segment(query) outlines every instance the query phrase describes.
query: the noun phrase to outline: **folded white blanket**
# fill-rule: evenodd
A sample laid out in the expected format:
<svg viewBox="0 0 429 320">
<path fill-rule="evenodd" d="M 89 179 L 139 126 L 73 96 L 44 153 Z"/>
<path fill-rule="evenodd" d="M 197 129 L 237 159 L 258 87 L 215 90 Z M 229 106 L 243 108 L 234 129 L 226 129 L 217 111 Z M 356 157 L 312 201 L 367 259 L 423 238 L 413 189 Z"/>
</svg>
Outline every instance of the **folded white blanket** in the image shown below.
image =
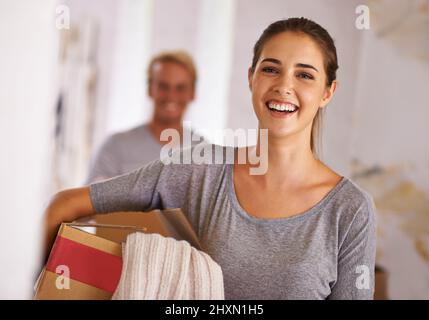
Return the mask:
<svg viewBox="0 0 429 320">
<path fill-rule="evenodd" d="M 191 300 L 195 299 L 208 300 L 224 300 L 224 288 L 222 271 L 219 265 L 207 254 L 194 248 L 187 241 L 181 241 L 155 234 L 133 233 L 128 236 L 123 248 L 123 266 L 120 281 L 112 299 L 116 300 L 127 299 L 150 299 L 163 300 L 167 299 L 178 300 Z"/>
</svg>

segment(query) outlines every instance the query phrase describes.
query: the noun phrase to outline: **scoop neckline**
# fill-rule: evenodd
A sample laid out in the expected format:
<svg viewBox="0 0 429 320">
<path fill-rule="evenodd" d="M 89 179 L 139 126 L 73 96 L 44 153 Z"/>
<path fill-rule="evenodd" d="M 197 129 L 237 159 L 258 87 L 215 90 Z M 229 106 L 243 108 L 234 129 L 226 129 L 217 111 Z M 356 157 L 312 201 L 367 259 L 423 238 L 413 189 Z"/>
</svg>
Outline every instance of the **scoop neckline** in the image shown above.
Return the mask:
<svg viewBox="0 0 429 320">
<path fill-rule="evenodd" d="M 311 216 L 320 212 L 320 209 L 324 207 L 337 192 L 344 186 L 348 179 L 344 176 L 341 176 L 341 180 L 317 203 L 314 206 L 303 212 L 289 217 L 273 218 L 262 218 L 256 217 L 248 213 L 240 204 L 237 197 L 233 180 L 234 176 L 233 169 L 234 164 L 227 164 L 228 193 L 233 206 L 242 217 L 252 222 L 259 224 L 277 224 L 282 222 L 286 223 L 304 220 Z"/>
</svg>

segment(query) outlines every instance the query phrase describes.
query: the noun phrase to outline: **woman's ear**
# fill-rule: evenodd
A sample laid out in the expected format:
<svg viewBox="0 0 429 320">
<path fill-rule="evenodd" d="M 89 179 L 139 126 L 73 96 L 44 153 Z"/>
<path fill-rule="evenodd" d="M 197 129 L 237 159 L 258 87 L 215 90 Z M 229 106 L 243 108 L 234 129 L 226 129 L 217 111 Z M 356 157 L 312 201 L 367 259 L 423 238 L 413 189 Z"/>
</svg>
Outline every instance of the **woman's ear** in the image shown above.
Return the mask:
<svg viewBox="0 0 429 320">
<path fill-rule="evenodd" d="M 329 103 L 333 97 L 336 90 L 337 85 L 337 81 L 335 79 L 330 86 L 326 88 L 324 95 L 320 104 L 321 109 L 322 108 L 326 106 Z"/>
<path fill-rule="evenodd" d="M 250 91 L 252 91 L 252 80 L 253 74 L 252 69 L 253 68 L 249 67 L 248 72 L 248 83 Z"/>
</svg>

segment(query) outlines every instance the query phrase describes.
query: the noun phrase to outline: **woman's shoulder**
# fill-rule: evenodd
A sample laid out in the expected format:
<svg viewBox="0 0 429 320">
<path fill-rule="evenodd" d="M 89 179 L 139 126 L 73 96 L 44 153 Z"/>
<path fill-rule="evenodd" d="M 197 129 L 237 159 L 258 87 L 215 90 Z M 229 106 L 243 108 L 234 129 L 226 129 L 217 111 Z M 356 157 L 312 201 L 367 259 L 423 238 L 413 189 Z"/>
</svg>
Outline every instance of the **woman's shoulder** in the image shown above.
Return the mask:
<svg viewBox="0 0 429 320">
<path fill-rule="evenodd" d="M 375 225 L 376 215 L 374 202 L 372 196 L 365 190 L 350 178 L 343 176 L 335 189 L 333 194 L 329 202 L 329 211 L 336 217 L 335 219 L 344 230 L 348 230 L 352 224 L 356 223 L 359 225 Z"/>
<path fill-rule="evenodd" d="M 339 174 L 329 167 L 324 164 L 322 166 L 321 173 L 324 177 L 323 179 L 328 188 L 332 190 L 335 195 L 336 200 L 347 203 L 351 206 L 358 206 L 370 204 L 373 200 L 371 195 L 354 181 L 350 178 L 346 176 Z"/>
<path fill-rule="evenodd" d="M 345 185 L 342 192 L 343 197 L 352 205 L 359 208 L 367 211 L 371 211 L 374 206 L 374 200 L 371 194 L 361 186 L 351 179 L 352 178 L 343 177 Z"/>
<path fill-rule="evenodd" d="M 357 214 L 366 216 L 366 218 L 373 219 L 375 207 L 373 199 L 369 192 L 368 192 L 349 177 L 339 174 L 327 166 L 322 165 L 325 184 L 327 189 L 331 190 L 326 197 L 326 203 L 335 215 L 339 215 L 339 221 L 350 221 L 354 220 Z"/>
</svg>

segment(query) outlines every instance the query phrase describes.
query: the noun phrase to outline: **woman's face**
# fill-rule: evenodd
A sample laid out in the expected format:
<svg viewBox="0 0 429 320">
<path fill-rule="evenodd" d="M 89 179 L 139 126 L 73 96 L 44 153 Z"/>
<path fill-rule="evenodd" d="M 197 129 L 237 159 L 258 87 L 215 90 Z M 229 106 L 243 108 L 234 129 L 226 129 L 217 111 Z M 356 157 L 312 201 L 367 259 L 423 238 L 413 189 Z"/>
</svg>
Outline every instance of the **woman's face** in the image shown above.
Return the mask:
<svg viewBox="0 0 429 320">
<path fill-rule="evenodd" d="M 259 121 L 259 128 L 268 128 L 270 136 L 283 137 L 305 132 L 310 136 L 312 122 L 319 108 L 326 106 L 331 99 L 336 86 L 335 82 L 331 87 L 326 87 L 326 76 L 323 55 L 318 45 L 308 36 L 304 34 L 291 32 L 283 32 L 272 37 L 265 44 L 253 73 L 249 69 L 249 86 L 252 93 L 252 100 L 254 109 Z"/>
</svg>

